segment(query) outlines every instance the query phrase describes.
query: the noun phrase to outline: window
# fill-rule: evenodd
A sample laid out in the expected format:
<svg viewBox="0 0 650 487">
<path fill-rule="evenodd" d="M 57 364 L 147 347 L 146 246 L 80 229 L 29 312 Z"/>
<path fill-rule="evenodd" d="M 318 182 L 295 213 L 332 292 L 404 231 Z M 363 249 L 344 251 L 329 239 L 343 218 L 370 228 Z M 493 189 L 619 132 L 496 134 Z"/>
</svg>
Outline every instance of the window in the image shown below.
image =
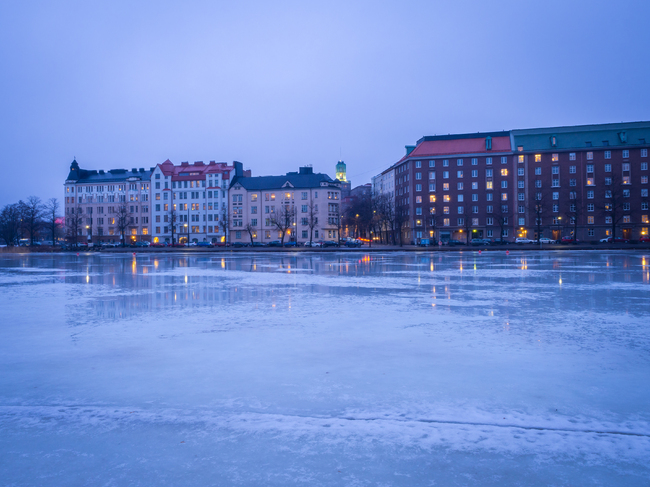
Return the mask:
<svg viewBox="0 0 650 487">
<path fill-rule="evenodd" d="M 459 190 L 463 190 L 463 182 L 458 182 L 457 185 L 457 189 Z"/>
<path fill-rule="evenodd" d="M 464 212 L 464 207 L 462 206 L 458 206 L 457 209 L 457 213 L 459 214 L 463 214 Z"/>
<path fill-rule="evenodd" d="M 449 208 L 450 207 L 446 206 L 444 207 L 443 208 L 443 213 L 445 214 L 449 214 Z"/>
<path fill-rule="evenodd" d="M 630 164 L 628 163 L 623 163 L 622 166 L 622 170 L 625 171 L 630 171 Z"/>
<path fill-rule="evenodd" d="M 630 197 L 630 190 L 628 189 L 624 189 L 623 192 L 623 197 L 627 198 Z"/>
<path fill-rule="evenodd" d="M 607 150 L 609 151 L 604 151 L 604 158 L 607 159 L 611 159 L 611 151 Z"/>
<path fill-rule="evenodd" d="M 575 161 L 576 159 L 576 153 L 570 153 L 569 156 L 569 160 L 571 161 Z"/>
<path fill-rule="evenodd" d="M 507 180 L 502 180 L 501 183 L 501 188 L 503 188 L 504 189 L 508 187 Z"/>
<path fill-rule="evenodd" d="M 486 172 L 486 177 L 492 177 L 493 174 L 492 169 L 487 169 Z"/>
<path fill-rule="evenodd" d="M 463 164 L 463 159 L 457 159 L 457 166 L 462 166 Z"/>
<path fill-rule="evenodd" d="M 416 203 L 422 203 L 422 196 L 416 196 Z"/>
<path fill-rule="evenodd" d="M 472 182 L 471 185 L 472 190 L 477 190 L 478 188 L 478 182 Z"/>
<path fill-rule="evenodd" d="M 487 157 L 486 160 L 486 165 L 492 165 L 492 159 L 491 157 Z"/>
<path fill-rule="evenodd" d="M 507 164 L 507 158 L 506 156 L 502 156 L 501 159 L 501 164 Z"/>
<path fill-rule="evenodd" d="M 429 163 L 429 167 L 431 168 L 435 167 L 435 160 L 430 160 Z"/>
<path fill-rule="evenodd" d="M 641 157 L 647 157 L 648 154 L 648 150 L 646 149 L 641 149 Z"/>
<path fill-rule="evenodd" d="M 552 197 L 553 200 L 559 200 L 559 192 L 553 192 Z"/>
<path fill-rule="evenodd" d="M 448 179 L 449 177 L 449 171 L 443 171 L 443 179 Z"/>
<path fill-rule="evenodd" d="M 642 202 L 641 205 L 641 209 L 644 210 L 648 210 L 648 202 Z"/>
<path fill-rule="evenodd" d="M 478 201 L 478 194 L 472 194 L 471 198 L 473 202 L 474 201 Z"/>
<path fill-rule="evenodd" d="M 518 193 L 518 200 L 521 201 L 525 201 L 525 193 Z"/>
<path fill-rule="evenodd" d="M 540 175 L 542 174 L 541 167 L 536 167 L 535 170 L 535 175 Z"/>
<path fill-rule="evenodd" d="M 558 188 L 556 187 L 560 187 L 560 180 L 558 179 L 552 179 L 552 182 L 551 187 Z"/>
<path fill-rule="evenodd" d="M 553 154 L 552 155 L 552 162 L 558 162 L 559 160 L 559 154 L 555 153 Z"/>
<path fill-rule="evenodd" d="M 450 220 L 449 218 L 445 218 L 443 221 L 443 226 L 450 226 Z"/>
<path fill-rule="evenodd" d="M 508 199 L 508 194 L 506 193 L 501 193 L 501 200 L 503 201 L 507 201 Z"/>
<path fill-rule="evenodd" d="M 422 208 L 420 207 L 416 207 L 416 215 L 422 215 Z"/>
<path fill-rule="evenodd" d="M 648 189 L 642 189 L 641 192 L 641 196 L 643 197 L 647 197 L 648 195 Z"/>
<path fill-rule="evenodd" d="M 451 200 L 451 196 L 449 195 L 444 195 L 443 197 L 443 201 L 446 202 L 450 202 Z"/>
<path fill-rule="evenodd" d="M 629 158 L 629 150 L 623 150 L 622 153 L 622 157 L 625 158 Z"/>
<path fill-rule="evenodd" d="M 517 186 L 520 190 L 521 189 L 525 188 L 525 181 L 521 180 L 517 182 Z"/>
<path fill-rule="evenodd" d="M 415 163 L 415 167 L 417 168 L 421 168 L 421 161 L 416 161 Z"/>
<path fill-rule="evenodd" d="M 518 161 L 519 163 L 523 163 L 524 161 L 524 155 L 518 155 Z"/>
<path fill-rule="evenodd" d="M 649 217 L 646 213 L 646 215 L 642 215 L 642 223 L 646 224 L 650 223 Z"/>
<path fill-rule="evenodd" d="M 493 195 L 492 193 L 488 193 L 487 195 L 486 193 L 486 201 L 492 201 L 493 199 Z"/>
<path fill-rule="evenodd" d="M 435 173 L 434 171 L 430 171 L 429 174 L 429 178 L 430 180 L 434 180 L 435 178 Z"/>
<path fill-rule="evenodd" d="M 508 174 L 508 170 L 504 168 L 502 169 L 501 170 L 501 176 L 507 176 Z"/>
<path fill-rule="evenodd" d="M 535 187 L 537 188 L 541 188 L 542 186 L 542 181 L 540 180 L 536 180 L 535 183 Z"/>
<path fill-rule="evenodd" d="M 589 212 L 593 212 L 594 210 L 594 205 L 593 203 L 589 203 L 588 205 L 587 203 L 587 211 Z"/>
<path fill-rule="evenodd" d="M 629 215 L 625 215 L 624 217 L 623 215 L 623 223 L 630 223 L 631 221 L 631 217 Z"/>
<path fill-rule="evenodd" d="M 449 160 L 445 159 L 443 161 L 443 167 L 448 167 L 449 165 Z"/>
<path fill-rule="evenodd" d="M 443 183 L 443 191 L 449 191 L 449 183 Z"/>
<path fill-rule="evenodd" d="M 474 165 L 478 165 L 478 158 L 472 158 L 471 160 L 471 164 Z"/>
<path fill-rule="evenodd" d="M 493 213 L 493 206 L 491 205 L 487 205 L 486 208 L 486 212 L 489 213 Z"/>
<path fill-rule="evenodd" d="M 457 195 L 457 201 L 459 202 L 463 202 L 464 200 L 464 195 L 460 194 L 461 195 Z"/>
<path fill-rule="evenodd" d="M 540 154 L 535 154 L 534 159 L 535 162 L 541 162 L 542 155 Z"/>
<path fill-rule="evenodd" d="M 593 160 L 593 152 L 587 152 L 586 157 L 587 160 Z"/>
<path fill-rule="evenodd" d="M 463 172 L 464 171 L 460 170 L 458 171 L 457 172 L 457 177 L 459 178 L 463 178 Z"/>
<path fill-rule="evenodd" d="M 435 195 L 431 195 L 429 196 L 429 200 L 431 203 L 435 203 L 436 201 L 436 197 Z"/>
<path fill-rule="evenodd" d="M 458 218 L 457 221 L 457 225 L 459 226 L 463 226 L 464 224 L 464 218 Z"/>
<path fill-rule="evenodd" d="M 435 192 L 435 183 L 430 183 L 429 186 L 429 191 L 431 192 Z"/>
<path fill-rule="evenodd" d="M 422 191 L 422 185 L 420 184 L 416 184 L 416 191 Z"/>
<path fill-rule="evenodd" d="M 421 180 L 422 178 L 421 176 L 421 172 L 417 172 L 416 175 L 416 180 Z"/>
<path fill-rule="evenodd" d="M 520 168 L 518 168 L 518 176 L 522 176 L 526 175 L 524 173 L 524 168 L 522 167 Z"/>
<path fill-rule="evenodd" d="M 555 213 L 559 212 L 559 205 L 557 204 L 553 204 L 552 207 L 552 211 Z"/>
</svg>

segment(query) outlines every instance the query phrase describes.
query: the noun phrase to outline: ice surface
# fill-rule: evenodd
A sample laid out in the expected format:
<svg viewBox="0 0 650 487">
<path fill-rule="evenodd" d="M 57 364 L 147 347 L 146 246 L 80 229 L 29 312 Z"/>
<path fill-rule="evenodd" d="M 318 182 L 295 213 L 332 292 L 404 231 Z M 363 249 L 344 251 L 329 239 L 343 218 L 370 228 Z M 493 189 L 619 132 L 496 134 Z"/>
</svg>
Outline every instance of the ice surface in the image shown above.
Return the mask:
<svg viewBox="0 0 650 487">
<path fill-rule="evenodd" d="M 348 486 L 475 485 L 648 485 L 650 481 L 650 255 L 637 252 L 479 253 L 384 253 L 157 255 L 0 255 L 0 485 L 344 485 Z"/>
</svg>

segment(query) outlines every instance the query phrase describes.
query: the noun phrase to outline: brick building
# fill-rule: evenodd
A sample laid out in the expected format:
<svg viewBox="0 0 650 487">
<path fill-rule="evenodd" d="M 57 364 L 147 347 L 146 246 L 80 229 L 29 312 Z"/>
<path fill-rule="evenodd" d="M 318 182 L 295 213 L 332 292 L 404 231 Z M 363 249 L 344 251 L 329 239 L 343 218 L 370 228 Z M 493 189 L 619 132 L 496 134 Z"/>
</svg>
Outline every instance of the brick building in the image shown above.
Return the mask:
<svg viewBox="0 0 650 487">
<path fill-rule="evenodd" d="M 596 240 L 616 233 L 616 238 L 635 239 L 648 234 L 648 151 L 650 139 L 650 122 L 628 123 L 545 128 L 485 133 L 422 137 L 415 146 L 407 146 L 407 154 L 392 167 L 395 172 L 395 203 L 404 242 L 415 242 L 424 237 L 448 239 L 486 238 L 512 240 L 517 236 L 531 238 L 573 236 L 581 240 Z"/>
</svg>

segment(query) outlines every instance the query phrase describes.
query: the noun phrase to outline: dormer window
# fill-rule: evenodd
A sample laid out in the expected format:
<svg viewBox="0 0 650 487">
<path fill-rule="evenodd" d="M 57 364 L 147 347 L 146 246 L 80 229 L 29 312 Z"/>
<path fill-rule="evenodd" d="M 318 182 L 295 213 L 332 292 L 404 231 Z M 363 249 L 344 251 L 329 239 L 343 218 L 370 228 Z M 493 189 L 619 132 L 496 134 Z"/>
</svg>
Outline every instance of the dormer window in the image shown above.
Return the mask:
<svg viewBox="0 0 650 487">
<path fill-rule="evenodd" d="M 550 138 L 550 142 L 552 147 L 556 147 L 557 145 L 557 137 L 556 135 L 552 135 Z"/>
<path fill-rule="evenodd" d="M 485 140 L 485 144 L 486 150 L 491 150 L 492 148 L 492 139 L 489 135 Z"/>
</svg>

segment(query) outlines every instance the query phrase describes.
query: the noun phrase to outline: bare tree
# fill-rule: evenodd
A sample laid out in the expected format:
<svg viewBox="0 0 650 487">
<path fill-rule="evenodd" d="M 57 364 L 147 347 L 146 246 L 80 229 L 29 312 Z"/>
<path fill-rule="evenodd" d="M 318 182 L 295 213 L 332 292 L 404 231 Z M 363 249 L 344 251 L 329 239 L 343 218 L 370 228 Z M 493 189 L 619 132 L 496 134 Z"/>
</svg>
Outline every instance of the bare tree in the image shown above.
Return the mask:
<svg viewBox="0 0 650 487">
<path fill-rule="evenodd" d="M 172 203 L 168 207 L 169 209 L 167 215 L 167 220 L 170 225 L 171 233 L 171 243 L 172 245 L 176 243 L 175 240 L 176 225 L 177 219 L 177 213 L 176 204 Z"/>
<path fill-rule="evenodd" d="M 628 211 L 630 189 L 625 188 L 620 177 L 613 172 L 606 180 L 605 185 L 605 203 L 600 206 L 601 213 L 604 213 L 606 219 L 611 217 L 611 234 L 612 242 L 614 242 L 616 237 L 616 230 L 619 225 L 625 216 L 624 212 Z"/>
<path fill-rule="evenodd" d="M 312 245 L 313 239 L 313 233 L 314 229 L 318 224 L 318 215 L 317 206 L 312 199 L 308 206 L 308 211 L 307 222 L 310 232 L 310 246 Z M 337 206 L 338 208 L 338 203 Z"/>
<path fill-rule="evenodd" d="M 58 215 L 60 207 L 57 198 L 52 198 L 45 204 L 44 211 L 44 222 L 48 229 L 51 239 L 53 245 L 56 243 L 59 225 L 58 221 L 60 216 Z"/>
<path fill-rule="evenodd" d="M 578 233 L 579 222 L 584 218 L 584 211 L 585 209 L 580 202 L 582 201 L 581 195 L 577 191 L 577 186 L 573 187 L 569 187 L 569 205 L 565 212 L 569 224 L 573 228 L 572 232 L 573 236 L 573 241 L 576 242 Z"/>
<path fill-rule="evenodd" d="M 9 204 L 4 206 L 0 214 L 0 236 L 4 241 L 7 246 L 15 246 L 19 239 L 19 235 L 21 212 L 18 204 Z"/>
<path fill-rule="evenodd" d="M 77 246 L 83 219 L 82 209 L 79 207 L 71 207 L 69 212 L 65 218 L 66 230 L 66 234 L 69 242 Z"/>
<path fill-rule="evenodd" d="M 293 227 L 293 223 L 295 218 L 295 209 L 292 205 L 286 204 L 281 204 L 279 213 L 274 213 L 270 220 L 271 224 L 277 228 L 280 233 L 281 237 L 281 245 L 284 246 L 284 239 L 287 232 L 289 230 Z"/>
<path fill-rule="evenodd" d="M 29 196 L 25 202 L 21 201 L 19 203 L 21 208 L 23 224 L 25 230 L 30 240 L 30 245 L 34 245 L 38 234 L 43 225 L 43 220 L 44 206 L 39 198 L 35 196 Z"/>
<path fill-rule="evenodd" d="M 545 218 L 550 218 L 552 206 L 552 202 L 551 195 L 548 190 L 543 190 L 540 188 L 536 188 L 533 201 L 529 206 L 530 211 L 535 219 L 535 225 L 537 237 L 537 242 L 541 238 L 544 227 Z"/>
<path fill-rule="evenodd" d="M 510 220 L 512 217 L 510 205 L 507 204 L 507 202 L 500 202 L 500 205 L 495 205 L 495 218 L 498 225 L 500 229 L 500 241 L 503 241 L 505 231 L 510 224 Z"/>
<path fill-rule="evenodd" d="M 115 218 L 117 227 L 122 239 L 122 246 L 125 247 L 126 245 L 126 231 L 128 227 L 129 223 L 129 215 L 127 206 L 124 201 L 117 209 L 116 217 Z"/>
<path fill-rule="evenodd" d="M 395 212 L 394 223 L 393 230 L 395 234 L 395 240 L 399 239 L 400 248 L 403 244 L 403 228 L 408 221 L 408 216 L 406 207 L 401 206 L 400 207 L 396 207 Z"/>
<path fill-rule="evenodd" d="M 468 245 L 470 244 L 471 236 L 471 220 L 468 213 L 467 214 L 468 206 L 464 206 L 464 214 L 463 227 L 466 233 L 466 244 Z"/>
<path fill-rule="evenodd" d="M 224 233 L 224 235 L 228 244 L 230 243 L 230 235 L 229 231 L 230 221 L 230 217 L 228 212 L 225 206 L 222 209 L 219 224 L 219 226 Z"/>
<path fill-rule="evenodd" d="M 252 245 L 254 241 L 254 236 L 256 233 L 257 230 L 249 221 L 244 228 L 248 233 Z"/>
</svg>

